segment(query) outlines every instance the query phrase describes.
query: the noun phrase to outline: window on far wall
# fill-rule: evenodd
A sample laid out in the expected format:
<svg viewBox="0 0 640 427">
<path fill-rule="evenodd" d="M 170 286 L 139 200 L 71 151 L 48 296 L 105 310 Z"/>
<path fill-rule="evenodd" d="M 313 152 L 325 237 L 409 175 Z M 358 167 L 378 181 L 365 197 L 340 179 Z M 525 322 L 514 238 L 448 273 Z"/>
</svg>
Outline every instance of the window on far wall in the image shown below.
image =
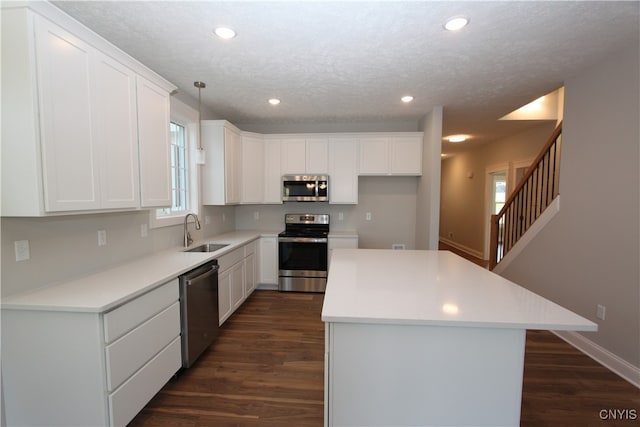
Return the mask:
<svg viewBox="0 0 640 427">
<path fill-rule="evenodd" d="M 504 205 L 506 200 L 506 174 L 493 174 L 493 192 L 494 196 L 493 200 L 494 206 L 494 214 L 498 214 Z"/>
<path fill-rule="evenodd" d="M 188 173 L 189 169 L 187 164 L 188 158 L 188 153 L 187 134 L 185 126 L 172 122 L 170 123 L 171 143 L 171 164 L 172 186 L 172 206 L 162 209 L 158 209 L 157 216 L 185 215 L 189 210 L 189 197 Z"/>
</svg>

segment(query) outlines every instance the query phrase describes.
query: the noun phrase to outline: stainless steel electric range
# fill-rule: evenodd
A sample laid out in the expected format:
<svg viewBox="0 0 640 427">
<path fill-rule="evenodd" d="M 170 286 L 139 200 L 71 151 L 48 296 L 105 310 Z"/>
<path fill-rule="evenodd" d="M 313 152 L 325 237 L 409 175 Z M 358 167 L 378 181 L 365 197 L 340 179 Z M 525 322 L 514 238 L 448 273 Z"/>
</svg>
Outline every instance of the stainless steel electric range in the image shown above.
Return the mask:
<svg viewBox="0 0 640 427">
<path fill-rule="evenodd" d="M 326 288 L 328 259 L 329 214 L 285 214 L 285 230 L 279 234 L 279 291 L 324 292 Z"/>
</svg>

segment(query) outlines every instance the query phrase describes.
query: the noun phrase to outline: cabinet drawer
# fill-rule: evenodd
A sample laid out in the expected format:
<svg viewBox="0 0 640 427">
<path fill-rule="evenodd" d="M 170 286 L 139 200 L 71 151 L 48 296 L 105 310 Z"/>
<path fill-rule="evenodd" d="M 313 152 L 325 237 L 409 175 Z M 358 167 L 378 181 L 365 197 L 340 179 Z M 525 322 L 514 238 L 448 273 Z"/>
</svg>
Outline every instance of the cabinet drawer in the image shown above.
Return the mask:
<svg viewBox="0 0 640 427">
<path fill-rule="evenodd" d="M 179 292 L 178 279 L 174 279 L 166 284 L 159 287 L 115 309 L 109 312 L 104 315 L 104 328 L 105 342 L 110 343 L 161 311 L 179 299 Z"/>
<path fill-rule="evenodd" d="M 171 306 L 121 338 L 112 344 L 106 347 L 107 377 L 108 390 L 112 391 L 174 339 L 180 335 L 180 310 L 179 303 L 177 302 Z"/>
<path fill-rule="evenodd" d="M 181 345 L 179 336 L 112 394 L 109 397 L 110 426 L 124 426 L 133 419 L 136 415 L 181 367 Z"/>
<path fill-rule="evenodd" d="M 221 272 L 225 271 L 231 267 L 235 264 L 241 261 L 244 257 L 244 249 L 245 248 L 241 247 L 230 252 L 218 258 L 219 270 Z"/>
</svg>

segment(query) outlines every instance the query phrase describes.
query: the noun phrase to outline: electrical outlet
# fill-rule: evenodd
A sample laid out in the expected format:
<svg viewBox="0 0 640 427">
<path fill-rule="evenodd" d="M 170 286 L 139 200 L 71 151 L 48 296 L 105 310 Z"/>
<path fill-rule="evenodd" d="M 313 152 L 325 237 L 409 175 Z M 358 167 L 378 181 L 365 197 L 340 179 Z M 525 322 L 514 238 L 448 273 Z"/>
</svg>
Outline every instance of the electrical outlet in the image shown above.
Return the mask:
<svg viewBox="0 0 640 427">
<path fill-rule="evenodd" d="M 107 244 L 107 241 L 106 230 L 98 230 L 97 235 L 98 233 L 98 246 L 103 246 Z"/>
<path fill-rule="evenodd" d="M 225 222 L 226 222 L 226 214 L 224 213 L 222 213 L 222 221 Z"/>
<path fill-rule="evenodd" d="M 339 221 L 343 221 L 344 220 L 344 216 L 343 212 L 339 212 L 338 215 L 338 219 Z"/>
<path fill-rule="evenodd" d="M 148 224 L 144 223 L 142 224 L 141 225 L 141 237 L 144 238 L 148 236 Z"/>
<path fill-rule="evenodd" d="M 399 243 L 396 243 L 392 244 L 392 249 L 395 250 L 405 250 L 406 248 L 405 244 Z"/>
<path fill-rule="evenodd" d="M 17 262 L 21 261 L 30 260 L 30 255 L 29 240 L 21 240 L 19 241 L 14 241 L 15 258 Z"/>
<path fill-rule="evenodd" d="M 211 217 L 208 215 L 206 215 L 204 219 L 205 219 L 205 225 L 209 225 L 211 222 Z"/>
<path fill-rule="evenodd" d="M 449 239 L 450 238 L 453 238 L 454 237 L 454 233 L 450 231 L 448 234 Z"/>
<path fill-rule="evenodd" d="M 606 311 L 606 307 L 602 305 L 598 304 L 597 307 L 596 315 L 598 319 L 605 320 Z"/>
<path fill-rule="evenodd" d="M 259 211 L 255 211 L 253 215 L 254 216 L 254 220 L 257 220 L 255 221 L 259 220 Z"/>
<path fill-rule="evenodd" d="M 365 215 L 365 219 L 368 221 L 371 221 L 372 220 L 372 216 L 371 212 L 367 212 Z"/>
</svg>

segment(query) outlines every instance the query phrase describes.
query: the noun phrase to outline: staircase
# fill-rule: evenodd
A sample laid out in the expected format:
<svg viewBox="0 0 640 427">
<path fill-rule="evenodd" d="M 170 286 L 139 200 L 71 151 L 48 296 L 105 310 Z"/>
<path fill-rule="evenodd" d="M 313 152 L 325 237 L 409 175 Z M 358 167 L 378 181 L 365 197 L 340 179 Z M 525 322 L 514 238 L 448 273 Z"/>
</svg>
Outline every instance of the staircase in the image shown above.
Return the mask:
<svg viewBox="0 0 640 427">
<path fill-rule="evenodd" d="M 496 266 L 514 246 L 559 194 L 559 178 L 562 123 L 560 123 L 554 131 L 540 153 L 514 190 L 499 213 L 491 216 L 491 234 L 489 267 L 492 271 Z"/>
</svg>

